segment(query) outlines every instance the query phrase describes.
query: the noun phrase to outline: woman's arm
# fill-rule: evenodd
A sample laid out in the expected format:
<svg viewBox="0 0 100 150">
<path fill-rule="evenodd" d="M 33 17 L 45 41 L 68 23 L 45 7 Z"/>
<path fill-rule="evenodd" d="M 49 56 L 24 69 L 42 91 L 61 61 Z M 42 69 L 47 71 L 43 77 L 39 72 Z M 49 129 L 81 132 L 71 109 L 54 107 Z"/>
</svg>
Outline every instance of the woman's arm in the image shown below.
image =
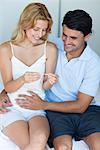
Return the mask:
<svg viewBox="0 0 100 150">
<path fill-rule="evenodd" d="M 20 78 L 19 78 L 15 80 L 13 80 L 12 71 L 12 67 L 11 60 L 12 56 L 11 49 L 9 43 L 5 42 L 7 43 L 5 43 L 1 45 L 0 46 L 0 68 L 3 81 L 5 90 L 7 91 L 5 92 L 13 92 L 20 88 L 24 83 L 24 80 L 22 75 Z"/>
<path fill-rule="evenodd" d="M 24 83 L 28 83 L 33 82 L 39 79 L 40 77 L 39 73 L 35 72 L 25 72 L 25 74 L 24 74 L 15 80 L 13 80 L 12 69 L 12 61 L 11 63 L 12 54 L 11 49 L 9 43 L 5 43 L 1 45 L 0 48 L 0 61 L 1 59 L 0 65 L 1 73 L 4 85 L 5 91 L 8 92 L 14 92 L 20 88 Z"/>
<path fill-rule="evenodd" d="M 43 89 L 46 90 L 50 88 L 51 86 L 52 88 L 52 86 L 56 81 L 57 83 L 57 75 L 54 74 L 57 60 L 57 50 L 56 46 L 52 43 L 48 42 L 50 43 L 47 43 L 47 53 L 46 68 L 44 78 Z"/>
</svg>

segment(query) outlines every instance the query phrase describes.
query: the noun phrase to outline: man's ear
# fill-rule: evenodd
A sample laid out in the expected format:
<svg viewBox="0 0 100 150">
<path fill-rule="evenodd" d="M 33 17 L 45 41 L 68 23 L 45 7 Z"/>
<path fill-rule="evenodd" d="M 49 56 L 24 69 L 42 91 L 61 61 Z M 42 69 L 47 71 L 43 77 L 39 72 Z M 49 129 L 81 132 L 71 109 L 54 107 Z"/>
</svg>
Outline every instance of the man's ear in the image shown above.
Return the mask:
<svg viewBox="0 0 100 150">
<path fill-rule="evenodd" d="M 85 41 L 88 41 L 91 35 L 91 33 L 89 33 L 89 34 L 85 36 Z"/>
</svg>

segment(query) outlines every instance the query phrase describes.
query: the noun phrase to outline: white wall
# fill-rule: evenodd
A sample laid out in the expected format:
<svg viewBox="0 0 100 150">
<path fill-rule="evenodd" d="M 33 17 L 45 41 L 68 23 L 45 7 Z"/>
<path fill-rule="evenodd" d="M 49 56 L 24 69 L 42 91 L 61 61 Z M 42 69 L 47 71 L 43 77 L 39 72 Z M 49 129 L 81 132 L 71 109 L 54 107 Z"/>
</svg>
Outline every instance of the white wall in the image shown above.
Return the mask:
<svg viewBox="0 0 100 150">
<path fill-rule="evenodd" d="M 25 6 L 32 2 L 37 2 L 44 3 L 47 7 L 54 21 L 53 27 L 52 30 L 52 34 L 56 36 L 58 35 L 58 21 L 59 5 L 59 0 L 0 0 L 0 43 L 10 39 L 11 36 L 13 32 L 16 27 L 16 25 L 18 21 L 19 17 Z"/>
<path fill-rule="evenodd" d="M 100 23 L 99 19 L 100 9 L 100 0 L 0 0 L 0 43 L 10 39 L 11 35 L 15 28 L 19 18 L 20 14 L 26 5 L 32 2 L 40 2 L 45 4 L 49 10 L 53 18 L 54 23 L 53 26 L 52 30 L 52 34 L 56 36 L 61 35 L 61 26 L 62 20 L 65 13 L 70 10 L 79 9 L 83 9 L 89 13 L 93 19 L 93 33 L 89 42 L 91 47 L 100 55 L 100 44 L 99 40 L 100 36 Z M 60 2 L 60 6 L 59 4 Z M 58 33 L 59 31 L 60 33 Z"/>
<path fill-rule="evenodd" d="M 82 9 L 88 12 L 92 18 L 93 20 L 93 33 L 90 40 L 89 41 L 91 47 L 100 55 L 100 20 L 99 22 L 100 18 L 100 0 L 60 0 L 61 2 L 61 17 L 60 24 L 62 21 L 63 17 L 67 11 L 77 9 Z M 60 30 L 61 28 L 61 23 L 60 25 Z M 61 29 L 60 32 L 61 34 Z"/>
</svg>

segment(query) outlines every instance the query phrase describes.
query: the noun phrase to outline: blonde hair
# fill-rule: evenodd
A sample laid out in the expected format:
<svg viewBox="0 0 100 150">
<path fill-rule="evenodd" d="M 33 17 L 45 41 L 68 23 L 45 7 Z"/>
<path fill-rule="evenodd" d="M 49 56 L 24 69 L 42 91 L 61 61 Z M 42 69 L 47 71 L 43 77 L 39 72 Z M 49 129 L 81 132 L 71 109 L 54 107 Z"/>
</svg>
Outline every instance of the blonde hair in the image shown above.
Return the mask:
<svg viewBox="0 0 100 150">
<path fill-rule="evenodd" d="M 11 41 L 13 41 L 15 43 L 21 42 L 24 41 L 24 40 L 26 36 L 26 35 L 25 31 L 31 28 L 33 28 L 37 20 L 47 20 L 48 22 L 48 26 L 46 35 L 41 39 L 46 40 L 49 32 L 51 32 L 51 29 L 53 22 L 52 18 L 45 5 L 40 3 L 32 3 L 30 4 L 27 6 L 26 6 L 21 15 L 16 29 L 11 39 Z"/>
</svg>

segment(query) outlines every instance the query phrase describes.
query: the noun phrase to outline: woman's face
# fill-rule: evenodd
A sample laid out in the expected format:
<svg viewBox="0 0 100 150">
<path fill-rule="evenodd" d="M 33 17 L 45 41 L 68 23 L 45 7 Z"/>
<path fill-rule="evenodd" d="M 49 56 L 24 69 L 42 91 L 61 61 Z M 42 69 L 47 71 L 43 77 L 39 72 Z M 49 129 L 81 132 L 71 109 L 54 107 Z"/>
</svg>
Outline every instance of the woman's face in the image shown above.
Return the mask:
<svg viewBox="0 0 100 150">
<path fill-rule="evenodd" d="M 46 35 L 48 26 L 48 21 L 46 20 L 37 20 L 35 25 L 34 28 L 33 28 L 26 30 L 26 35 L 29 40 L 34 44 L 34 43 L 38 43 L 39 41 L 39 39 L 40 41 L 42 37 Z"/>
</svg>

